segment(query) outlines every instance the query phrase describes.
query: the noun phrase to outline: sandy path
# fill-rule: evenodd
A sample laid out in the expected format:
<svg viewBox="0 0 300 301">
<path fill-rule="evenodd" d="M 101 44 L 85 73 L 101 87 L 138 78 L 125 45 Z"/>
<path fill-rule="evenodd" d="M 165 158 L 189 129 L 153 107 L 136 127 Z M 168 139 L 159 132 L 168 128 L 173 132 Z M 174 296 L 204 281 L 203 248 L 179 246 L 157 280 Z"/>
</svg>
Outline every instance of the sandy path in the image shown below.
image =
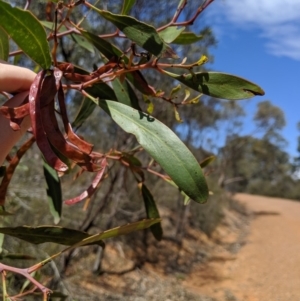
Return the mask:
<svg viewBox="0 0 300 301">
<path fill-rule="evenodd" d="M 256 297 L 256 300 L 293 301 L 300 300 L 300 202 L 291 201 L 272 198 L 243 195 L 241 194 L 236 196 L 237 199 L 246 203 L 249 208 L 255 212 L 278 212 L 280 215 L 265 215 L 259 216 L 252 222 L 250 235 L 248 239 L 248 244 L 241 250 L 234 275 L 236 279 L 240 279 L 240 284 L 245 286 L 245 291 L 250 296 Z M 244 271 L 247 266 L 247 273 Z"/>
<path fill-rule="evenodd" d="M 236 258 L 219 262 L 213 267 L 218 270 L 219 276 L 205 285 L 198 287 L 199 291 L 206 292 L 208 295 L 218 297 L 218 300 L 259 301 L 300 301 L 300 202 L 242 194 L 238 194 L 235 198 L 245 204 L 252 211 L 256 214 L 250 225 L 250 233 L 247 239 L 247 243 L 237 254 Z"/>
</svg>

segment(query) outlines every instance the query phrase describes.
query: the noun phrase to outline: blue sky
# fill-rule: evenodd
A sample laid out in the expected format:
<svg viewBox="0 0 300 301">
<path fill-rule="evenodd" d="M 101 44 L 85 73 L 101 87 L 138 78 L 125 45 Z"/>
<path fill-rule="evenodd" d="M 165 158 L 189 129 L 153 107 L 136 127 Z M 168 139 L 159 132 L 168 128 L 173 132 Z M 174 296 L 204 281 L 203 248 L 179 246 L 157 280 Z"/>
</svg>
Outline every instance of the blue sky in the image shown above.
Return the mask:
<svg viewBox="0 0 300 301">
<path fill-rule="evenodd" d="M 284 111 L 287 124 L 282 133 L 288 143 L 286 150 L 292 155 L 296 154 L 298 132 L 296 126 L 300 119 L 300 21 L 300 0 L 215 0 L 204 13 L 204 22 L 211 26 L 218 41 L 218 47 L 212 51 L 216 59 L 209 68 L 215 70 L 238 75 L 259 84 L 265 90 L 265 97 L 256 97 L 246 104 L 246 111 L 253 115 L 257 102 L 264 100 L 269 100 Z"/>
</svg>

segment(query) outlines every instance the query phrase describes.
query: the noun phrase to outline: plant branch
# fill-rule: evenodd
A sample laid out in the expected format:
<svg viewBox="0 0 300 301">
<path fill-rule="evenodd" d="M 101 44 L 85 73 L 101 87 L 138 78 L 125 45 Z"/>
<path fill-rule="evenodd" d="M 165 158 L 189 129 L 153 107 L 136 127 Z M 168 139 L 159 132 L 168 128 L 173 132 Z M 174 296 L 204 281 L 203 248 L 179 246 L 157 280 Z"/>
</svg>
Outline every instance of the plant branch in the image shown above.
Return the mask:
<svg viewBox="0 0 300 301">
<path fill-rule="evenodd" d="M 157 29 L 157 32 L 159 32 L 171 26 L 183 26 L 192 25 L 199 15 L 215 0 L 206 0 L 197 10 L 193 17 L 188 20 L 181 22 L 177 22 L 177 20 L 180 14 L 185 6 L 187 1 L 184 1 L 184 2 L 181 7 L 178 8 L 172 20 L 167 24 Z"/>
<path fill-rule="evenodd" d="M 29 274 L 33 272 L 29 267 L 29 269 L 25 268 L 24 269 L 13 267 L 0 263 L 0 272 L 3 274 L 7 271 L 21 275 L 26 278 L 40 290 L 45 296 L 45 294 L 47 295 L 52 293 L 52 291 L 40 283 Z M 2 275 L 2 279 L 3 279 L 3 277 Z"/>
</svg>

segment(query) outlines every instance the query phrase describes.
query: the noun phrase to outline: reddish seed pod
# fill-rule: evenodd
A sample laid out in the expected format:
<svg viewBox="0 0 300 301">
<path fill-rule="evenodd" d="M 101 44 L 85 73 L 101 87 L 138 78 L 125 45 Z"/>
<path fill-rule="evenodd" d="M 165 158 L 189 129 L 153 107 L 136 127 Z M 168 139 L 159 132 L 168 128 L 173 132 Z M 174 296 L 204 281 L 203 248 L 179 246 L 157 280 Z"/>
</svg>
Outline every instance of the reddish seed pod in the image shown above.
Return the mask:
<svg viewBox="0 0 300 301">
<path fill-rule="evenodd" d="M 58 90 L 58 100 L 60 108 L 61 115 L 65 130 L 69 141 L 78 147 L 78 149 L 87 154 L 91 154 L 93 147 L 93 145 L 85 141 L 79 137 L 74 133 L 70 123 L 69 124 L 65 102 L 64 93 L 61 85 L 60 83 Z"/>
<path fill-rule="evenodd" d="M 65 172 L 68 168 L 66 164 L 61 161 L 52 149 L 44 130 L 42 117 L 41 114 L 41 104 L 40 99 L 42 94 L 42 99 L 44 103 L 48 101 L 50 97 L 46 97 L 45 91 L 49 91 L 47 84 L 51 83 L 54 79 L 53 74 L 47 75 L 47 70 L 42 70 L 44 71 L 39 72 L 31 86 L 29 97 L 29 101 L 30 113 L 32 128 L 33 133 L 36 139 L 37 144 L 44 156 L 49 165 L 56 170 L 61 172 Z M 54 94 L 55 95 L 56 91 L 55 89 Z"/>
<path fill-rule="evenodd" d="M 6 169 L 5 174 L 1 182 L 0 187 L 0 206 L 4 205 L 6 195 L 7 191 L 9 185 L 15 170 L 20 161 L 22 157 L 30 147 L 31 147 L 35 140 L 33 136 L 30 139 L 23 144 L 17 152 L 15 156 L 11 159 L 9 164 L 7 168 Z"/>
<path fill-rule="evenodd" d="M 88 189 L 83 192 L 78 196 L 71 199 L 65 201 L 65 204 L 70 205 L 76 204 L 77 203 L 87 198 L 92 196 L 95 192 L 98 187 L 100 182 L 103 177 L 107 164 L 106 158 L 103 158 L 101 164 L 101 168 L 102 168 L 96 175 Z"/>
</svg>

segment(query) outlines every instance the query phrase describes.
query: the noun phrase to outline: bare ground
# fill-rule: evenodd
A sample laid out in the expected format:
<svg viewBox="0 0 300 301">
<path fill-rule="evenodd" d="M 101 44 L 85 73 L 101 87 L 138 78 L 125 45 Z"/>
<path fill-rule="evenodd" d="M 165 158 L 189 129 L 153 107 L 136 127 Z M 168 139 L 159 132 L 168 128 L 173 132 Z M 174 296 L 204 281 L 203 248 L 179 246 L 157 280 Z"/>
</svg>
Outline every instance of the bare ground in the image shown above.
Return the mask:
<svg viewBox="0 0 300 301">
<path fill-rule="evenodd" d="M 108 257 L 104 258 L 103 269 L 107 271 L 101 276 L 96 276 L 89 273 L 83 273 L 80 264 L 76 266 L 81 272 L 70 271 L 68 290 L 73 292 L 73 300 L 142 301 L 268 301 L 300 301 L 300 202 L 242 194 L 237 194 L 234 198 L 240 202 L 235 205 L 239 207 L 240 203 L 245 205 L 247 209 L 242 206 L 233 210 L 226 210 L 222 223 L 209 238 L 201 231 L 189 228 L 180 248 L 175 244 L 169 241 L 164 241 L 158 244 L 147 262 L 140 268 L 131 269 L 134 265 L 134 256 L 130 257 L 130 252 L 123 253 L 120 248 L 112 245 L 107 253 Z M 123 274 L 122 270 L 132 270 Z M 86 271 L 87 258 L 84 261 Z M 111 273 L 112 269 L 117 269 L 115 273 Z"/>
<path fill-rule="evenodd" d="M 218 298 L 218 300 L 238 301 L 264 301 L 268 300 L 277 301 L 296 301 L 300 300 L 300 202 L 257 196 L 242 194 L 237 194 L 235 198 L 246 205 L 254 217 L 251 222 L 246 244 L 241 249 L 233 260 L 229 260 L 219 261 L 216 265 L 212 262 L 208 264 L 207 271 L 214 271 L 214 279 L 208 283 L 202 286 L 192 285 L 191 289 Z M 190 275 L 191 279 L 187 279 L 187 283 L 196 283 L 195 275 Z"/>
</svg>

